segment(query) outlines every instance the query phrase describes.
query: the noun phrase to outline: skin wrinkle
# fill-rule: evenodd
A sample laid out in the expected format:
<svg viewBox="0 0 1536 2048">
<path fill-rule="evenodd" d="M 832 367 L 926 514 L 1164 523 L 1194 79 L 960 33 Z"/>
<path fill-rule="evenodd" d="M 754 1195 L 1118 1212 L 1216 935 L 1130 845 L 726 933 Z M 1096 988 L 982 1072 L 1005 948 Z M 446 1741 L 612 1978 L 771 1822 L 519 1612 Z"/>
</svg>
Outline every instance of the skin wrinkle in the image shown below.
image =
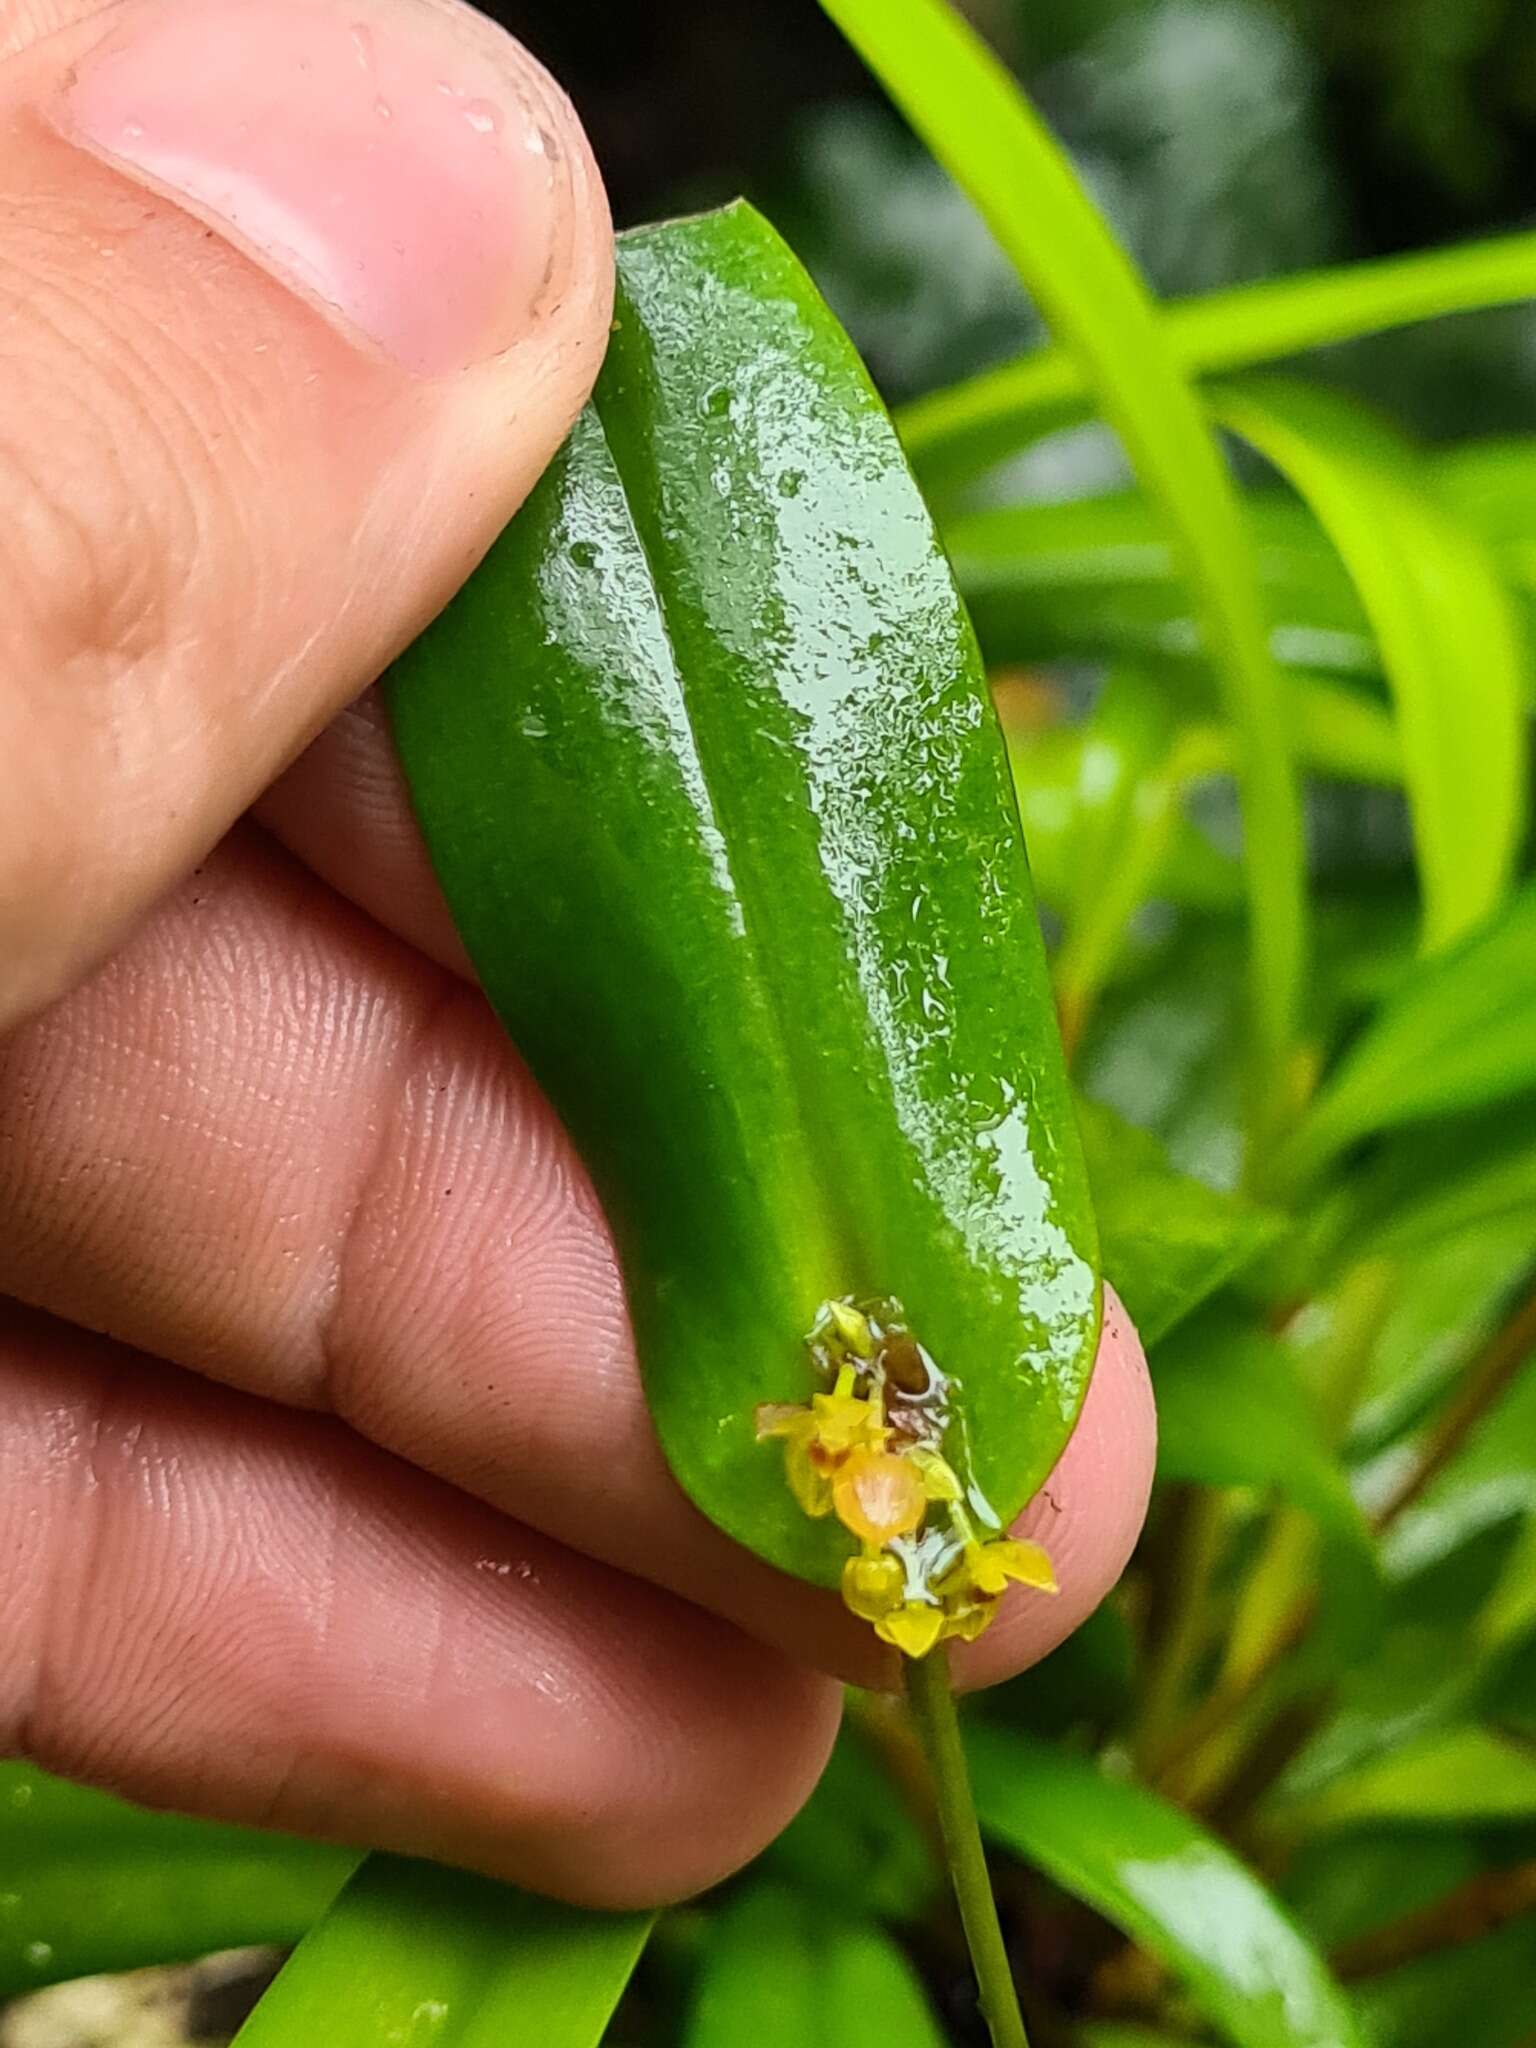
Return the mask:
<svg viewBox="0 0 1536 2048">
<path fill-rule="evenodd" d="M 893 1680 L 833 1597 L 790 1583 L 727 1543 L 684 1501 L 665 1470 L 639 1387 L 613 1247 L 579 1160 L 475 993 L 410 820 L 383 734 L 366 712 L 325 731 L 263 811 L 328 885 L 307 877 L 254 826 L 229 827 L 266 782 L 446 602 L 563 436 L 602 354 L 610 309 L 606 209 L 572 116 L 551 90 L 546 111 L 573 166 L 570 292 L 505 358 L 440 382 L 404 381 L 189 213 L 41 130 L 34 115 L 106 24 L 87 24 L 0 66 L 0 144 L 10 185 L 66 232 L 7 257 L 14 209 L 0 211 L 0 277 L 38 267 L 54 278 L 42 321 L 0 313 L 0 351 L 23 352 L 5 391 L 12 519 L 51 552 L 5 620 L 0 754 L 29 763 L 0 829 L 4 1028 L 112 956 L 112 966 L 0 1046 L 0 1279 L 78 1325 L 73 1330 L 0 1302 L 0 1540 L 0 1607 L 33 1630 L 27 1542 L 67 1543 L 78 1456 L 48 1433 L 61 1385 L 116 1370 L 123 1427 L 102 1437 L 89 1575 L 51 1596 L 51 1663 L 28 1735 L 51 1760 L 144 1799 L 442 1856 L 597 1903 L 655 1902 L 721 1876 L 775 1832 L 812 1785 L 836 1725 L 838 1690 L 797 1663 Z M 1131 1348 L 1110 1346 L 1049 1491 L 1071 1582 L 1061 1602 L 1017 1600 L 960 1663 L 962 1680 L 999 1676 L 1042 1654 L 1119 1570 L 1151 1467 Z M 318 1311 L 329 1304 L 348 1405 L 399 1457 L 299 1404 L 319 1367 Z M 55 633 L 111 651 L 137 615 L 144 638 L 57 680 Z M 38 7 L 0 0 L 0 50 L 44 26 Z M 56 809 L 69 859 L 43 873 L 25 866 Z M 89 522 L 102 477 L 122 504 L 98 533 Z M 119 328 L 133 343 L 122 392 L 108 363 Z M 175 1365 L 82 1334 L 93 1322 Z M 533 1567 L 530 1578 L 481 1570 L 485 1557 Z M 88 591 L 78 573 L 85 543 L 101 551 Z"/>
<path fill-rule="evenodd" d="M 652 1577 L 823 1665 L 868 1683 L 895 1675 L 833 1598 L 793 1584 L 733 1547 L 685 1502 L 665 1469 L 640 1391 L 612 1247 L 579 1163 L 477 994 L 402 947 L 251 834 L 237 836 L 99 980 L 0 1054 L 0 1281 L 234 1384 L 293 1404 L 316 1401 L 320 1358 L 316 1313 L 327 1308 L 335 1403 L 372 1440 L 576 1546 Z M 1058 1602 L 1018 1602 L 959 1666 L 977 1677 L 1011 1668 L 1026 1641 L 1044 1649 L 1097 1600 L 1125 1559 L 1150 1472 L 1150 1430 L 1115 1420 L 1138 1359 L 1128 1353 L 1094 1387 L 1054 1496 L 1072 1503 L 1069 1589 Z M 63 1198 L 57 1163 L 90 1147 L 140 1162 L 123 1176 L 101 1171 L 89 1204 Z M 36 1096 L 63 1067 L 74 1091 L 48 1122 L 18 1118 L 17 1095 Z M 1111 1428 L 1093 1421 L 1107 1401 Z"/>
<path fill-rule="evenodd" d="M 197 1793 L 213 1810 L 346 1838 L 366 1812 L 379 1839 L 413 1852 L 466 1854 L 483 1867 L 620 1904 L 643 1895 L 675 1787 L 686 1787 L 685 1832 L 660 1854 L 675 1891 L 709 1881 L 781 1825 L 813 1781 L 837 1721 L 837 1689 L 794 1673 L 734 1631 L 621 1574 L 563 1551 L 351 1437 L 332 1420 L 272 1409 L 118 1353 L 134 1407 L 112 1398 L 94 1435 L 99 1541 L 90 1560 L 73 1544 L 48 1604 L 61 1618 L 27 1740 L 41 1761 L 152 1800 L 184 1798 L 189 1763 L 207 1774 Z M 0 1313 L 0 1382 L 21 1392 L 69 1377 L 77 1411 L 88 1405 L 77 1357 L 100 1359 L 112 1348 L 23 1317 L 19 1333 L 36 1339 L 18 1357 L 16 1312 Z M 76 1487 L 39 1500 L 61 1531 L 77 1520 Z M 483 1557 L 512 1557 L 529 1568 L 502 1576 L 475 1568 Z M 83 1420 L 74 1427 L 74 1470 L 92 1469 Z M 97 1687 L 109 1676 L 119 1703 L 115 1716 L 97 1712 Z M 172 1555 L 193 1569 L 166 1573 Z"/>
<path fill-rule="evenodd" d="M 396 1129 L 414 1077 L 442 1022 L 463 994 L 450 984 L 437 987 L 411 1022 L 375 1098 L 371 1141 L 349 1190 L 342 1191 L 335 1254 L 328 1285 L 313 1301 L 309 1315 L 314 1329 L 313 1384 L 305 1392 L 310 1403 L 362 1428 L 358 1418 L 366 1410 L 351 1398 L 367 1362 L 361 1349 L 347 1344 L 347 1328 L 357 1294 L 366 1292 L 370 1277 L 366 1252 L 374 1202 L 389 1172 Z"/>
</svg>

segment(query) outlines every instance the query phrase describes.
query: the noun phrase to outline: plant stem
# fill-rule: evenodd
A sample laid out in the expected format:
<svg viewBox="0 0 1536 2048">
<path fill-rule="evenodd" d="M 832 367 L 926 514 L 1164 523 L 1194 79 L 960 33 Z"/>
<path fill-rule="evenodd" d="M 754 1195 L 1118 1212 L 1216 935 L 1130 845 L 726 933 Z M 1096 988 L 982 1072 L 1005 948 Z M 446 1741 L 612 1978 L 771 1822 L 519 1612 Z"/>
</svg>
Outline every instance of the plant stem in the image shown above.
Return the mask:
<svg viewBox="0 0 1536 2048">
<path fill-rule="evenodd" d="M 1029 2048 L 988 1875 L 944 1652 L 939 1648 L 923 1659 L 903 1659 L 907 1696 L 933 1779 L 951 1879 L 977 1981 L 981 2008 L 994 2048 Z"/>
</svg>

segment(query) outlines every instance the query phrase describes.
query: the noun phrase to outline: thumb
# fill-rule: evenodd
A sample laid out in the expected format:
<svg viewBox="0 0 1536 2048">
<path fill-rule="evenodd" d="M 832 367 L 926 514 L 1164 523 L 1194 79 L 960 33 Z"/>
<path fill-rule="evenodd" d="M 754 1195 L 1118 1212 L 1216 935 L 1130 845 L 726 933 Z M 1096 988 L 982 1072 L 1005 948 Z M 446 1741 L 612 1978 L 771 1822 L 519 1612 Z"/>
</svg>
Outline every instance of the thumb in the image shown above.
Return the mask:
<svg viewBox="0 0 1536 2048">
<path fill-rule="evenodd" d="M 12 772 L 0 823 L 0 1028 L 56 996 L 114 944 L 139 910 L 202 854 L 288 760 L 413 637 L 467 575 L 557 447 L 597 373 L 610 312 L 611 237 L 600 181 L 569 103 L 518 44 L 454 0 L 0 0 L 0 577 L 0 757 Z"/>
</svg>

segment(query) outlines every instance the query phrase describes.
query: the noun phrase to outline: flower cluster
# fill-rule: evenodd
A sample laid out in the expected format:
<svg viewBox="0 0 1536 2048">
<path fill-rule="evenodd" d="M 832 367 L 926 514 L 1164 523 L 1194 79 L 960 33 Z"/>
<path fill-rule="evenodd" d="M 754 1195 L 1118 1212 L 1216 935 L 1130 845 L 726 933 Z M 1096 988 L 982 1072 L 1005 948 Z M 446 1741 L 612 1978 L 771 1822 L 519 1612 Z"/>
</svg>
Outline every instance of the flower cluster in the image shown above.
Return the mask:
<svg viewBox="0 0 1536 2048">
<path fill-rule="evenodd" d="M 966 1486 L 945 1452 L 953 1387 L 913 1335 L 897 1302 L 826 1302 L 806 1342 L 813 1362 L 828 1387 L 805 1403 L 766 1404 L 757 1410 L 758 1438 L 783 1440 L 787 1482 L 801 1508 L 811 1516 L 834 1515 L 860 1546 L 843 1567 L 842 1594 L 847 1607 L 904 1654 L 919 1659 L 945 1638 L 975 1639 L 987 1627 L 1010 1580 L 1052 1594 L 1058 1589 L 1048 1555 L 1038 1544 L 1007 1538 L 974 1486 Z"/>
</svg>

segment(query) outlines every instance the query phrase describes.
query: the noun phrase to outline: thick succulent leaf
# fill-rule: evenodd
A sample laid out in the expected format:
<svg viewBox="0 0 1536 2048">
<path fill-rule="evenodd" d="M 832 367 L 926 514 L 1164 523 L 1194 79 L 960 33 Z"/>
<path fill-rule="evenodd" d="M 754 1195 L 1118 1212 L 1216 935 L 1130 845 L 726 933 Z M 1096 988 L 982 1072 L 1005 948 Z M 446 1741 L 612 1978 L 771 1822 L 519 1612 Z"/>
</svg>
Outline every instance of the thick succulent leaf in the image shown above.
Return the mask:
<svg viewBox="0 0 1536 2048">
<path fill-rule="evenodd" d="M 1078 1113 L 1098 1221 L 1104 1277 L 1115 1287 L 1148 1347 L 1158 1344 L 1191 1313 L 1280 1238 L 1287 1226 L 1284 1217 L 1233 1195 L 1222 1194 L 1173 1169 L 1156 1137 L 1131 1125 L 1105 1106 L 1080 1098 Z"/>
<path fill-rule="evenodd" d="M 0 1765 L 0 2000 L 74 1977 L 189 1960 L 222 1948 L 295 1942 L 330 1903 L 358 1859 L 353 1852 L 151 1812 L 55 1779 L 22 1764 Z"/>
<path fill-rule="evenodd" d="M 856 1892 L 837 1909 L 804 1894 L 758 1884 L 732 1902 L 711 1928 L 684 2037 L 685 2048 L 872 2048 L 943 2048 L 943 2038 L 910 1964 L 892 1939 L 872 1921 L 860 1917 Z"/>
<path fill-rule="evenodd" d="M 1059 338 L 1075 357 L 1180 554 L 1218 675 L 1238 754 L 1247 850 L 1244 872 L 1252 915 L 1251 981 L 1259 1043 L 1277 1057 L 1295 1026 L 1307 948 L 1300 808 L 1282 687 L 1269 655 L 1252 548 L 1218 444 L 1164 334 L 1155 305 L 1130 260 L 1111 234 L 1066 156 L 1000 63 L 946 0 L 822 0 L 825 9 L 867 61 L 912 126 L 976 204 Z"/>
<path fill-rule="evenodd" d="M 1161 315 L 1167 344 L 1184 374 L 1194 377 L 1274 362 L 1312 348 L 1461 310 L 1521 302 L 1536 294 L 1536 233 L 1527 232 L 1454 247 L 1262 281 L 1172 303 Z M 1038 352 L 913 402 L 899 416 L 902 434 L 925 481 L 951 483 L 994 465 L 1021 445 L 1090 411 L 1094 396 L 1091 378 L 1078 355 L 1062 346 Z"/>
<path fill-rule="evenodd" d="M 1437 503 L 1430 474 L 1415 452 L 1360 405 L 1319 388 L 1273 378 L 1217 387 L 1210 400 L 1217 417 L 1260 451 L 1308 501 L 1350 570 L 1373 629 L 1395 705 L 1424 903 L 1424 944 L 1433 951 L 1462 935 L 1494 910 L 1508 885 L 1526 819 L 1525 654 L 1513 603 L 1482 543 Z"/>
<path fill-rule="evenodd" d="M 1530 1094 L 1536 1082 L 1536 884 L 1528 884 L 1508 901 L 1500 913 L 1447 954 L 1428 961 L 1409 978 L 1354 1042 L 1318 1096 L 1284 1163 L 1291 1175 L 1313 1172 L 1365 1135 Z"/>
<path fill-rule="evenodd" d="M 592 1913 L 434 1865 L 377 1855 L 366 1861 L 325 1916 L 308 1933 L 237 2036 L 238 2048 L 295 2048 L 298 2043 L 325 2044 L 325 2048 L 376 2048 L 395 2041 L 413 2048 L 505 2048 L 516 2042 L 539 2048 L 597 2048 L 649 1933 L 652 1915 Z"/>
<path fill-rule="evenodd" d="M 435 865 L 487 992 L 583 1150 L 619 1239 L 646 1387 L 672 1467 L 704 1512 L 777 1565 L 828 1584 L 838 1577 L 849 1539 L 794 1507 L 777 1456 L 754 1441 L 753 1407 L 810 1393 L 803 1337 L 827 1297 L 895 1295 L 959 1394 L 976 1482 L 1005 1517 L 1036 1490 L 1070 1430 L 1091 1365 L 1098 1320 L 1094 1233 L 1006 760 L 963 609 L 884 412 L 846 339 L 783 244 L 751 209 L 739 207 L 624 238 L 613 340 L 593 407 L 482 571 L 398 668 L 391 697 L 398 740 Z"/>
<path fill-rule="evenodd" d="M 1140 1786 L 1102 1773 L 1091 1762 L 984 1724 L 974 1729 L 968 1742 L 982 1827 L 990 1836 L 1098 1911 L 1185 1981 L 1204 2018 L 1238 2048 L 1361 2048 L 1361 2038 L 1325 1965 L 1257 1878 L 1183 1813 Z"/>
</svg>

